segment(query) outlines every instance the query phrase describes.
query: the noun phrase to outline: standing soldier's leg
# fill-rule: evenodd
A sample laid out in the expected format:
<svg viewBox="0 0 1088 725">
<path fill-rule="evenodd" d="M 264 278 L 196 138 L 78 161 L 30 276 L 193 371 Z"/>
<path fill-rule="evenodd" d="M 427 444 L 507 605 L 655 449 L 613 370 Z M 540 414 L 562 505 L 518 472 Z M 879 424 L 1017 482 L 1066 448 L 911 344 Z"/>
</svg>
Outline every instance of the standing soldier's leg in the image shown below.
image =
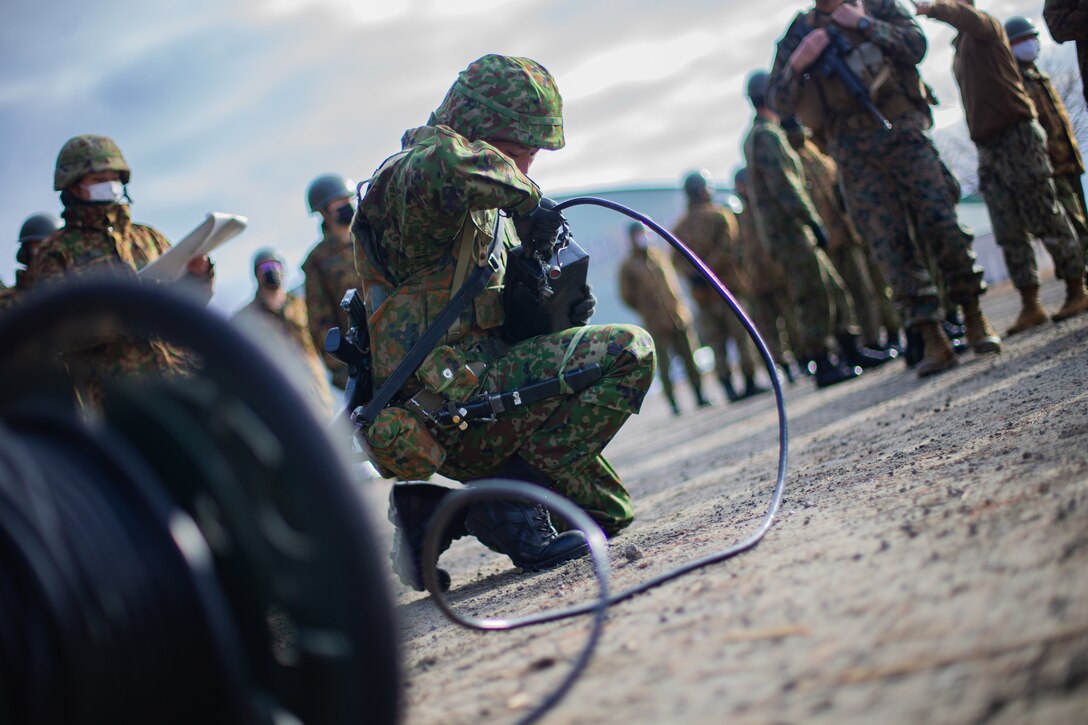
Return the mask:
<svg viewBox="0 0 1088 725">
<path fill-rule="evenodd" d="M 855 245 L 841 245 L 830 255 L 833 263 L 843 280 L 845 287 L 849 292 L 853 301 L 864 344 L 868 347 L 876 349 L 880 347 L 880 337 L 881 319 L 877 292 L 870 277 L 867 262 L 862 247 Z"/>
<path fill-rule="evenodd" d="M 757 350 L 747 331 L 732 310 L 725 310 L 723 321 L 729 338 L 733 340 L 738 352 L 740 368 L 745 381 L 745 389 L 742 397 L 750 397 L 770 390 L 757 384 L 755 380 L 755 374 L 757 367 Z M 775 328 L 777 333 L 777 320 L 774 320 Z"/>
<path fill-rule="evenodd" d="M 715 302 L 721 305 L 725 305 L 719 300 L 707 300 L 700 303 L 697 325 L 700 337 L 703 343 L 712 349 L 715 359 L 715 373 L 726 395 L 727 401 L 732 402 L 738 400 L 738 395 L 733 385 L 731 375 L 732 371 L 727 351 L 727 335 Z"/>
<path fill-rule="evenodd" d="M 694 396 L 699 407 L 710 405 L 703 395 L 701 373 L 694 358 L 694 351 L 696 347 L 693 330 L 686 326 L 677 330 L 671 335 L 671 344 L 682 361 L 689 383 L 692 387 Z"/>
<path fill-rule="evenodd" d="M 858 366 L 867 369 L 878 367 L 894 359 L 895 354 L 865 347 L 862 343 L 859 333 L 860 329 L 857 323 L 854 301 L 842 278 L 829 257 L 821 250 L 817 250 L 822 275 L 833 305 L 834 332 L 844 362 L 851 367 Z"/>
<path fill-rule="evenodd" d="M 1084 205 L 1083 189 L 1080 175 L 1074 174 L 1066 174 L 1054 176 L 1054 183 L 1058 199 L 1071 223 L 1080 242 L 1081 248 L 1085 255 L 1088 262 L 1088 212 Z"/>
<path fill-rule="evenodd" d="M 675 395 L 675 391 L 671 375 L 671 363 L 675 352 L 671 335 L 656 330 L 651 333 L 659 364 L 657 368 L 658 376 L 662 384 L 663 392 L 674 414 L 678 415 L 680 411 Z"/>
</svg>

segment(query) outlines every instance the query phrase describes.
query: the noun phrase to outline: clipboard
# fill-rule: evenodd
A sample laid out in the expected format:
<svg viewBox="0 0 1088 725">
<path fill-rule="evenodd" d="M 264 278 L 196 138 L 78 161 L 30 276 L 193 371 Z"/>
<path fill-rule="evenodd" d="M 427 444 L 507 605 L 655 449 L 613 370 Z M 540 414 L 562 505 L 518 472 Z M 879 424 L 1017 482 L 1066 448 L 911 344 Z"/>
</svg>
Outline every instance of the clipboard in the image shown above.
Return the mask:
<svg viewBox="0 0 1088 725">
<path fill-rule="evenodd" d="M 139 277 L 166 282 L 174 282 L 186 274 L 188 261 L 208 254 L 243 231 L 248 223 L 248 219 L 242 216 L 218 212 L 209 212 L 203 222 L 176 244 L 137 273 Z"/>
</svg>

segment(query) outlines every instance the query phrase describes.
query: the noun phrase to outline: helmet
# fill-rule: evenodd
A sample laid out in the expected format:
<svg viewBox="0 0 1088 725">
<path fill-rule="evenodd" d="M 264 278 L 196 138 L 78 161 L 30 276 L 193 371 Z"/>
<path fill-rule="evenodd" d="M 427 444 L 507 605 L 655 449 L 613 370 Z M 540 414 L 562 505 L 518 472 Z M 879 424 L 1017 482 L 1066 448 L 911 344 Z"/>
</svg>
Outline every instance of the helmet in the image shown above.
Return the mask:
<svg viewBox="0 0 1088 725">
<path fill-rule="evenodd" d="M 23 223 L 19 233 L 18 242 L 20 244 L 39 241 L 47 237 L 62 227 L 60 219 L 50 213 L 37 213 L 27 218 Z"/>
<path fill-rule="evenodd" d="M 756 70 L 749 75 L 746 84 L 746 91 L 748 98 L 758 105 L 762 105 L 765 100 L 768 86 L 769 74 L 763 70 Z"/>
<path fill-rule="evenodd" d="M 439 107 L 430 117 L 429 125 L 446 125 L 470 140 L 489 139 L 509 140 L 531 148 L 556 150 L 565 146 L 562 115 L 562 99 L 553 77 L 543 66 L 530 59 L 491 54 L 481 57 L 462 71 Z"/>
<path fill-rule="evenodd" d="M 747 167 L 741 167 L 734 173 L 734 188 L 738 187 L 742 185 L 746 185 L 747 181 Z"/>
<path fill-rule="evenodd" d="M 709 194 L 713 192 L 713 180 L 708 170 L 701 169 L 690 173 L 685 178 L 683 182 L 683 190 L 688 197 L 698 197 L 704 194 Z"/>
<path fill-rule="evenodd" d="M 99 135 L 81 135 L 68 140 L 61 149 L 56 162 L 54 190 L 61 191 L 72 185 L 88 174 L 107 171 L 119 171 L 122 183 L 127 184 L 130 178 L 131 170 L 115 142 L 108 137 Z"/>
<path fill-rule="evenodd" d="M 282 266 L 286 267 L 286 260 L 277 250 L 271 247 L 264 247 L 257 251 L 253 259 L 253 268 L 255 272 L 260 265 L 269 261 L 276 261 Z"/>
<path fill-rule="evenodd" d="M 1006 21 L 1004 26 L 1010 42 L 1027 37 L 1039 36 L 1039 32 L 1031 20 L 1023 16 L 1012 16 Z"/>
<path fill-rule="evenodd" d="M 629 236 L 633 236 L 639 233 L 645 233 L 646 229 L 645 225 L 641 222 L 636 221 L 631 223 L 628 227 L 628 232 Z"/>
<path fill-rule="evenodd" d="M 356 195 L 356 185 L 351 179 L 337 174 L 327 174 L 318 177 L 311 182 L 307 192 L 307 199 L 309 207 L 311 213 L 316 213 L 321 211 L 330 203 L 338 199 Z"/>
</svg>

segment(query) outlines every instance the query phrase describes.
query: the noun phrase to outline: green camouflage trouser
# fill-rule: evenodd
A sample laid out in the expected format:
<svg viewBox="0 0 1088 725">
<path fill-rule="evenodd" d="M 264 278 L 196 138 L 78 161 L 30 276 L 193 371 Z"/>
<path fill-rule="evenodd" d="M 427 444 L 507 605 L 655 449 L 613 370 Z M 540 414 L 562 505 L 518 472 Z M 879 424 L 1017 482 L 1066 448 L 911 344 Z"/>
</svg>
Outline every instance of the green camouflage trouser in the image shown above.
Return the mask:
<svg viewBox="0 0 1088 725">
<path fill-rule="evenodd" d="M 671 376 L 671 360 L 674 355 L 680 358 L 693 390 L 701 394 L 701 375 L 694 359 L 695 340 L 691 329 L 685 326 L 681 329 L 650 330 L 656 352 L 657 372 L 662 384 L 664 394 L 671 405 L 676 406 L 674 387 Z"/>
<path fill-rule="evenodd" d="M 1056 276 L 1062 279 L 1080 279 L 1084 274 L 1084 251 L 1066 214 L 1058 200 L 1045 143 L 1045 135 L 1035 120 L 1020 123 L 1003 132 L 995 139 L 978 144 L 980 189 L 986 200 L 996 239 L 1002 250 L 1011 279 L 1017 288 L 1037 287 L 1039 283 L 1038 268 L 1031 240 L 1032 235 L 1039 237 L 1053 257 Z"/>
<path fill-rule="evenodd" d="M 878 346 L 880 342 L 881 312 L 877 292 L 869 273 L 868 264 L 863 247 L 851 244 L 833 248 L 829 256 L 842 279 L 847 291 L 852 299 L 864 343 L 871 347 Z"/>
<path fill-rule="evenodd" d="M 917 236 L 928 244 L 953 302 L 959 303 L 978 296 L 985 288 L 977 258 L 971 248 L 971 238 L 959 226 L 954 201 L 948 187 L 943 166 L 932 142 L 923 130 L 924 120 L 919 113 L 898 118 L 891 132 L 870 131 L 832 137 L 829 150 L 839 167 L 840 177 L 849 213 L 863 239 L 869 243 L 885 279 L 891 287 L 908 325 L 941 319 L 937 288 L 916 245 L 910 219 L 914 216 Z"/>
<path fill-rule="evenodd" d="M 788 293 L 785 289 L 770 291 L 766 291 L 749 295 L 747 311 L 765 343 L 773 359 L 777 364 L 785 365 L 790 362 L 787 356 L 794 353 L 793 347 L 799 338 L 796 322 L 796 317 Z"/>
<path fill-rule="evenodd" d="M 456 480 L 467 481 L 497 474 L 514 454 L 554 482 L 553 489 L 582 507 L 610 535 L 630 524 L 634 517 L 630 496 L 601 452 L 631 414 L 638 412 L 654 375 L 654 346 L 648 331 L 629 325 L 603 325 L 578 328 L 525 340 L 491 362 L 481 389 L 494 393 L 511 391 L 596 362 L 602 365 L 603 377 L 580 393 L 555 397 L 512 410 L 494 422 L 471 425 L 466 431 L 440 429 L 438 439 L 446 447 L 446 460 L 438 472 Z"/>
<path fill-rule="evenodd" d="M 1083 191 L 1080 175 L 1072 174 L 1054 176 L 1054 181 L 1058 199 L 1071 223 L 1084 251 L 1086 263 L 1088 263 L 1088 210 L 1085 209 Z"/>
<path fill-rule="evenodd" d="M 732 373 L 727 354 L 727 341 L 732 340 L 737 348 L 739 360 L 739 368 L 745 379 L 753 378 L 756 368 L 756 349 L 747 332 L 736 316 L 724 301 L 716 296 L 698 305 L 697 325 L 702 341 L 714 351 L 716 375 L 720 379 L 728 378 Z"/>
</svg>

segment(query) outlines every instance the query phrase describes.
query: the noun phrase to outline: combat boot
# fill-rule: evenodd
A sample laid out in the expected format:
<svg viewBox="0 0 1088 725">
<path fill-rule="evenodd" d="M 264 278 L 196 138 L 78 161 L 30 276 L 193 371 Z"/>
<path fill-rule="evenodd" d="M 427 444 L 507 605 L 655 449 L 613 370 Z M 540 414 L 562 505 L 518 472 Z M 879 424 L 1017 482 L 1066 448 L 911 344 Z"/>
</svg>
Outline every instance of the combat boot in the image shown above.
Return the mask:
<svg viewBox="0 0 1088 725">
<path fill-rule="evenodd" d="M 754 377 L 745 377 L 745 390 L 740 396 L 742 399 L 751 397 L 768 392 L 769 392 L 769 388 L 762 387 L 755 381 Z"/>
<path fill-rule="evenodd" d="M 982 311 L 977 297 L 966 300 L 962 304 L 964 319 L 965 335 L 967 342 L 976 354 L 992 353 L 1001 352 L 1000 338 L 992 328 Z"/>
<path fill-rule="evenodd" d="M 899 353 L 885 350 L 874 350 L 862 346 L 859 336 L 855 334 L 841 333 L 836 336 L 842 352 L 842 359 L 847 365 L 860 367 L 864 369 L 874 369 L 894 360 Z"/>
<path fill-rule="evenodd" d="M 435 511 L 450 489 L 425 482 L 395 483 L 390 492 L 388 518 L 395 526 L 393 547 L 390 556 L 394 572 L 404 584 L 418 591 L 423 591 L 422 561 L 423 545 L 426 532 Z M 440 540 L 439 554 L 449 548 L 452 541 L 467 534 L 463 519 L 453 523 Z M 450 575 L 445 570 L 437 568 L 437 581 L 442 591 L 448 591 L 451 581 Z"/>
<path fill-rule="evenodd" d="M 941 324 L 934 321 L 929 321 L 918 324 L 915 330 L 921 338 L 924 353 L 922 359 L 917 363 L 916 370 L 918 377 L 927 377 L 944 371 L 958 364 L 958 359 L 952 344 L 946 335 Z"/>
<path fill-rule="evenodd" d="M 907 329 L 905 334 L 906 344 L 904 351 L 903 356 L 908 368 L 913 368 L 921 361 L 924 355 L 924 342 L 916 326 Z"/>
<path fill-rule="evenodd" d="M 1052 317 L 1054 322 L 1059 322 L 1088 311 L 1088 293 L 1082 280 L 1078 278 L 1066 281 L 1067 294 L 1064 304 Z"/>
<path fill-rule="evenodd" d="M 712 406 L 711 401 L 704 397 L 701 387 L 694 387 L 694 392 L 698 408 L 699 407 L 708 407 Z"/>
<path fill-rule="evenodd" d="M 1011 336 L 1023 331 L 1045 324 L 1050 319 L 1041 303 L 1038 286 L 1019 288 L 1022 304 L 1021 310 L 1016 320 L 1006 331 L 1006 336 Z"/>
<path fill-rule="evenodd" d="M 516 566 L 527 571 L 537 571 L 554 567 L 569 560 L 581 557 L 588 553 L 588 547 L 584 535 L 579 531 L 567 531 L 559 535 L 551 522 L 549 511 L 545 506 L 514 499 L 504 500 L 484 500 L 470 505 L 465 521 L 466 529 L 486 546 L 507 555 Z"/>
<path fill-rule="evenodd" d="M 856 366 L 849 366 L 837 360 L 832 360 L 826 351 L 814 356 L 810 365 L 817 388 L 823 388 L 838 384 L 856 378 L 861 375 L 862 369 Z"/>
<path fill-rule="evenodd" d="M 732 403 L 740 399 L 732 383 L 730 375 L 727 374 L 720 377 L 720 381 L 723 387 L 728 402 Z"/>
</svg>

